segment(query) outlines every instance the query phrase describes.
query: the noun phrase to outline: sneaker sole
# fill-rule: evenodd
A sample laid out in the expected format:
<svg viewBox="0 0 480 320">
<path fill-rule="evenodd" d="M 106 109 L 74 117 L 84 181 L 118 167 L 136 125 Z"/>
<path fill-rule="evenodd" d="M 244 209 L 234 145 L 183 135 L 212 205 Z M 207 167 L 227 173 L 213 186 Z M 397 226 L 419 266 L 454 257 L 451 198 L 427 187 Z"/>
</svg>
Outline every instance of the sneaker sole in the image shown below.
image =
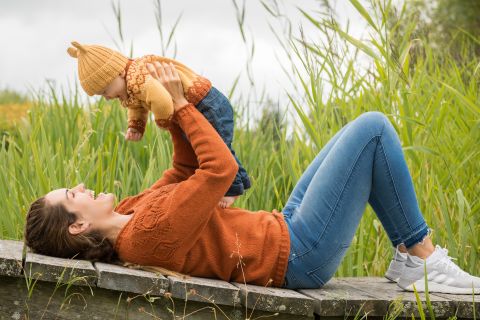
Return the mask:
<svg viewBox="0 0 480 320">
<path fill-rule="evenodd" d="M 480 294 L 480 288 L 465 288 L 453 287 L 446 285 L 436 283 L 428 282 L 428 291 L 431 293 L 436 293 L 459 294 L 467 294 L 472 295 L 472 290 L 475 291 L 474 295 Z M 414 291 L 413 286 L 414 284 L 417 292 L 425 292 L 425 284 L 424 279 L 421 279 L 408 286 L 404 287 L 397 283 L 402 289 L 409 291 Z"/>
<path fill-rule="evenodd" d="M 385 274 L 384 277 L 390 281 L 393 282 L 397 283 L 399 278 L 400 277 L 394 278 L 390 277 L 390 275 Z"/>
<path fill-rule="evenodd" d="M 394 282 L 398 282 L 399 279 L 401 275 L 401 272 L 399 272 L 393 271 L 389 269 L 384 275 L 385 278 L 389 280 Z"/>
</svg>

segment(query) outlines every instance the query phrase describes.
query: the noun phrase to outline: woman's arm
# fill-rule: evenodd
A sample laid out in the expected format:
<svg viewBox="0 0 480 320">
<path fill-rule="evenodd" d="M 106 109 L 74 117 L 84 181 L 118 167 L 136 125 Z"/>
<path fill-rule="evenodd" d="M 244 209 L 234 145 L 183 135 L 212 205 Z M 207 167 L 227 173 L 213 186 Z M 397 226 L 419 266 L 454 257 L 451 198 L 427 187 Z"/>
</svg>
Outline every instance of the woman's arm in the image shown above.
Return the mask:
<svg viewBox="0 0 480 320">
<path fill-rule="evenodd" d="M 169 241 L 178 242 L 176 254 L 184 254 L 193 245 L 212 215 L 216 206 L 233 181 L 238 170 L 238 165 L 228 148 L 218 133 L 200 112 L 191 104 L 186 101 L 178 74 L 173 66 L 156 64 L 158 72 L 149 69 L 155 78 L 159 79 L 171 94 L 174 102 L 174 118 L 178 123 L 179 127 L 185 132 L 196 156 L 199 166 L 188 179 L 179 183 L 170 196 L 167 202 L 162 205 L 164 212 L 169 219 L 169 223 L 174 231 L 169 237 Z"/>
<path fill-rule="evenodd" d="M 163 176 L 151 186 L 151 189 L 157 189 L 168 184 L 181 182 L 189 178 L 199 166 L 196 156 L 190 144 L 182 135 L 182 131 L 178 125 L 173 122 L 168 128 L 172 138 L 173 146 L 173 163 L 171 168 L 163 172 Z"/>
<path fill-rule="evenodd" d="M 174 147 L 173 158 L 173 167 L 165 171 L 162 176 L 150 189 L 156 189 L 168 184 L 181 182 L 189 178 L 199 167 L 197 156 L 192 148 L 191 144 L 183 138 L 181 128 L 175 122 L 171 122 L 168 128 L 171 134 Z M 146 67 L 153 79 L 169 93 L 172 99 L 173 107 L 175 113 L 188 104 L 183 91 L 183 87 L 179 76 L 174 67 L 172 66 L 173 70 L 168 69 L 169 73 L 165 74 L 165 70 L 159 62 L 155 62 L 155 67 L 147 62 Z"/>
</svg>

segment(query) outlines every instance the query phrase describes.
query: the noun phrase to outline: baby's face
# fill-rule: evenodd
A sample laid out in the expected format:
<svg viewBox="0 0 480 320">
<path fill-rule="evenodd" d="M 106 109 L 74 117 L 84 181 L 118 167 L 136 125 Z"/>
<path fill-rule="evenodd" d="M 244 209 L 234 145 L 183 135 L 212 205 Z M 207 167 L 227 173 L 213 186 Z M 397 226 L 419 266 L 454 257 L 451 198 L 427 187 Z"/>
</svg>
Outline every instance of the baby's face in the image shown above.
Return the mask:
<svg viewBox="0 0 480 320">
<path fill-rule="evenodd" d="M 99 93 L 101 95 L 108 100 L 118 98 L 122 100 L 126 100 L 128 97 L 126 82 L 124 76 L 124 72 L 121 72 L 123 73 L 118 76 L 107 86 L 103 92 Z"/>
</svg>

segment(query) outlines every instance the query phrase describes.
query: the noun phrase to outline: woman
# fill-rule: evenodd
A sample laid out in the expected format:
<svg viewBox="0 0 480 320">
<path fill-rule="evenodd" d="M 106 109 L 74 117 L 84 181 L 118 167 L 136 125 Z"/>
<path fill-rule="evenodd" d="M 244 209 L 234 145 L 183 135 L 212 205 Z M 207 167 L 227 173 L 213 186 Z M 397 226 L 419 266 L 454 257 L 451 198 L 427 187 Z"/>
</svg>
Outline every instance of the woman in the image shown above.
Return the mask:
<svg viewBox="0 0 480 320">
<path fill-rule="evenodd" d="M 446 249 L 433 245 L 429 237 L 429 229 L 419 209 L 408 169 L 406 165 L 398 137 L 392 125 L 383 114 L 376 112 L 365 113 L 342 128 L 319 153 L 297 183 L 282 213 L 261 211 L 253 212 L 238 208 L 221 208 L 216 205 L 235 177 L 238 167 L 227 147 L 207 120 L 185 99 L 179 77 L 174 67 L 158 64 L 149 67 L 149 72 L 164 85 L 174 99 L 174 122 L 169 128 L 174 145 L 173 168 L 166 170 L 158 181 L 140 194 L 124 199 L 114 209 L 114 195 L 101 193 L 96 197 L 81 184 L 71 189 L 57 189 L 34 202 L 27 216 L 25 235 L 27 245 L 35 251 L 44 254 L 63 257 L 73 257 L 110 262 L 117 258 L 136 264 L 158 266 L 193 276 L 219 278 L 223 280 L 290 288 L 317 288 L 323 286 L 334 274 L 352 240 L 368 200 L 374 209 L 392 242 L 395 255 L 385 276 L 406 290 L 424 291 L 424 261 L 427 267 L 430 292 L 465 293 L 480 292 L 480 278 L 474 277 L 463 271 L 451 261 Z"/>
</svg>

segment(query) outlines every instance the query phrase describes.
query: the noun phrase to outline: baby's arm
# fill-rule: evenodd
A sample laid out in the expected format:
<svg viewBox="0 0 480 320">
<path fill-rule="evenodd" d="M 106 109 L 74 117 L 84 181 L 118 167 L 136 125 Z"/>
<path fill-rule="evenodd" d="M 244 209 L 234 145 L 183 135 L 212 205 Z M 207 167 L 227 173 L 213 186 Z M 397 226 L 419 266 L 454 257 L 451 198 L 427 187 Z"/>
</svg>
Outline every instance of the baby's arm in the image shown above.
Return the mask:
<svg viewBox="0 0 480 320">
<path fill-rule="evenodd" d="M 173 106 L 173 102 L 170 94 L 160 82 L 150 76 L 149 75 L 145 82 L 145 101 L 154 115 L 155 121 L 159 127 L 167 128 L 171 119 L 173 115 L 174 110 Z"/>
<path fill-rule="evenodd" d="M 148 110 L 139 104 L 138 106 L 132 106 L 128 107 L 127 115 L 128 121 L 128 129 L 125 135 L 125 139 L 131 141 L 137 141 L 141 139 L 144 133 L 148 117 Z"/>
</svg>

